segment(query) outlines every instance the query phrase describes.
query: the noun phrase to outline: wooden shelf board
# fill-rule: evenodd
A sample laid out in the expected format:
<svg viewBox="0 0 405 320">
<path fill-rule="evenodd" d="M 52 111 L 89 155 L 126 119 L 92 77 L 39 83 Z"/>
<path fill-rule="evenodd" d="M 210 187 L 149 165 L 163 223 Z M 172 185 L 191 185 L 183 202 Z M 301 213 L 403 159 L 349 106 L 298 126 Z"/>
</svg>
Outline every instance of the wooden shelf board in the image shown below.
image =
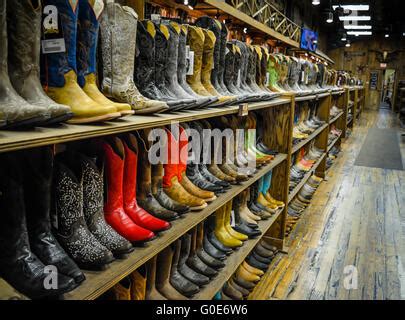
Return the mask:
<svg viewBox="0 0 405 320">
<path fill-rule="evenodd" d="M 288 202 L 289 204 L 292 200 L 298 193 L 307 182 L 312 175 L 312 174 L 316 172 L 316 170 L 324 159 L 325 159 L 326 155 L 326 153 L 324 153 L 318 160 L 314 165 L 309 172 L 308 171 L 302 180 L 294 189 L 289 195 L 289 199 Z"/>
<path fill-rule="evenodd" d="M 315 131 L 306 139 L 297 144 L 292 147 L 292 154 L 296 153 L 297 152 L 303 147 L 309 143 L 317 137 L 321 132 L 327 128 L 328 128 L 329 124 L 326 124 L 319 128 Z"/>
<path fill-rule="evenodd" d="M 306 101 L 315 100 L 317 96 L 315 95 L 310 95 L 306 96 L 302 96 L 298 97 L 295 98 L 295 102 L 302 102 Z"/>
<path fill-rule="evenodd" d="M 226 268 L 222 269 L 220 273 L 205 287 L 197 294 L 191 299 L 196 300 L 211 300 L 227 281 L 230 279 L 237 269 L 243 262 L 249 254 L 259 242 L 265 234 L 278 218 L 284 209 L 281 209 L 268 220 L 259 222 L 259 228 L 263 234 L 261 236 L 255 239 L 251 239 L 245 242 L 244 245 L 227 258 L 225 262 L 226 264 Z"/>
<path fill-rule="evenodd" d="M 332 94 L 333 96 L 340 95 L 344 94 L 344 91 L 332 91 Z"/>
<path fill-rule="evenodd" d="M 343 132 L 332 142 L 332 143 L 329 147 L 328 145 L 327 152 L 328 153 L 329 153 L 331 149 L 332 149 L 342 136 Z"/>
<path fill-rule="evenodd" d="M 172 113 L 149 116 L 136 115 L 122 119 L 101 124 L 83 125 L 76 125 L 62 124 L 58 127 L 50 128 L 37 128 L 25 131 L 0 131 L 0 153 L 48 145 L 63 143 L 92 138 L 99 137 L 133 131 L 147 128 L 160 127 L 176 122 L 185 122 L 216 117 L 224 115 L 235 114 L 239 112 L 239 106 L 225 106 L 227 107 L 210 108 Z M 286 98 L 279 98 L 269 101 L 249 104 L 249 111 L 258 110 L 290 103 L 291 100 Z"/>
<path fill-rule="evenodd" d="M 330 125 L 334 123 L 335 122 L 344 115 L 344 112 L 343 111 L 337 115 L 329 121 L 329 123 Z"/>
<path fill-rule="evenodd" d="M 101 295 L 131 273 L 155 256 L 161 251 L 190 230 L 202 222 L 218 209 L 238 195 L 274 168 L 287 159 L 287 154 L 279 154 L 271 163 L 258 170 L 258 171 L 252 178 L 240 185 L 234 186 L 227 193 L 220 196 L 201 211 L 188 213 L 184 218 L 173 222 L 171 229 L 164 232 L 156 239 L 146 245 L 145 247 L 137 248 L 124 260 L 117 260 L 112 263 L 107 270 L 98 272 L 88 271 L 85 272 L 86 280 L 83 284 L 73 291 L 65 295 L 65 300 L 90 300 L 95 299 Z"/>
</svg>

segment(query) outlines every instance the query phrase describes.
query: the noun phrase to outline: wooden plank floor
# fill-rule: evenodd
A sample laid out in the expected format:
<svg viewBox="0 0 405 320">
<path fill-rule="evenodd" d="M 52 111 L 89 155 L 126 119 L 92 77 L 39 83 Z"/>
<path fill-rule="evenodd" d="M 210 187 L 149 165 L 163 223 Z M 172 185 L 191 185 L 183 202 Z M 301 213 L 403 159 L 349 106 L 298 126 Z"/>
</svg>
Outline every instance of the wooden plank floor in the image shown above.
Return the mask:
<svg viewBox="0 0 405 320">
<path fill-rule="evenodd" d="M 318 190 L 311 205 L 288 240 L 289 254 L 276 263 L 273 270 L 266 277 L 266 299 L 325 299 L 329 300 L 346 299 L 354 300 L 363 299 L 405 299 L 405 171 L 397 171 L 353 166 L 370 127 L 387 128 L 397 128 L 397 119 L 388 111 L 384 110 L 379 112 L 365 112 L 355 128 L 354 134 L 342 145 L 344 151 L 335 163 L 327 178 Z M 405 144 L 402 139 L 401 152 L 405 161 Z"/>
</svg>

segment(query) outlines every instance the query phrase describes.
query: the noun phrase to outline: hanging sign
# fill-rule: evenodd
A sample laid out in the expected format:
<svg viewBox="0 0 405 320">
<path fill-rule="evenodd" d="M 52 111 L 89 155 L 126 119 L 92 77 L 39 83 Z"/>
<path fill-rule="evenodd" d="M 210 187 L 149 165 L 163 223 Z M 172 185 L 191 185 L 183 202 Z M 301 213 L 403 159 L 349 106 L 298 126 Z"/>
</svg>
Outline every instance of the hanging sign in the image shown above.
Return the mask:
<svg viewBox="0 0 405 320">
<path fill-rule="evenodd" d="M 370 73 L 370 90 L 377 90 L 378 88 L 378 83 L 379 73 L 378 71 L 374 71 Z"/>
</svg>

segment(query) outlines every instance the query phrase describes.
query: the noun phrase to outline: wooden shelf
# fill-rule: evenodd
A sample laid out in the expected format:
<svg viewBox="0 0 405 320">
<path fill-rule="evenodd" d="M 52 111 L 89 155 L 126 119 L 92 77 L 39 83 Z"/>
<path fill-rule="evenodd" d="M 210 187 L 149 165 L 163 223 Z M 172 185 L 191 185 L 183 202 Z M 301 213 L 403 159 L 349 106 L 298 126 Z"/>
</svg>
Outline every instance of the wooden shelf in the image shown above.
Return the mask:
<svg viewBox="0 0 405 320">
<path fill-rule="evenodd" d="M 317 137 L 321 132 L 327 128 L 328 128 L 329 124 L 326 124 L 319 128 L 315 131 L 306 139 L 297 144 L 292 147 L 292 154 L 296 153 L 297 152 L 303 147 L 307 144 L 309 143 Z"/>
<path fill-rule="evenodd" d="M 342 91 L 332 91 L 332 94 L 333 96 L 340 95 L 344 94 L 344 90 Z"/>
<path fill-rule="evenodd" d="M 162 233 L 159 237 L 148 244 L 145 247 L 137 248 L 131 253 L 127 259 L 114 261 L 107 270 L 98 272 L 88 271 L 85 272 L 86 280 L 83 284 L 73 291 L 65 295 L 65 299 L 70 300 L 90 300 L 95 299 L 101 295 L 131 273 L 155 256 L 161 251 L 190 230 L 202 222 L 217 210 L 249 187 L 274 168 L 287 159 L 287 154 L 279 154 L 271 163 L 258 170 L 258 171 L 252 178 L 240 185 L 234 186 L 225 194 L 221 195 L 204 209 L 196 213 L 189 213 L 182 219 L 172 222 L 172 228 Z"/>
<path fill-rule="evenodd" d="M 197 294 L 191 299 L 196 300 L 211 300 L 227 281 L 230 279 L 237 269 L 243 262 L 249 254 L 259 242 L 269 229 L 279 217 L 283 210 L 284 209 L 280 209 L 277 213 L 272 216 L 269 220 L 259 222 L 259 228 L 263 234 L 260 237 L 246 241 L 243 246 L 236 251 L 224 261 L 226 264 L 226 268 L 222 269 L 220 273 L 205 287 Z"/>
<path fill-rule="evenodd" d="M 334 123 L 335 122 L 344 115 L 344 112 L 343 111 L 337 115 L 329 121 L 329 123 L 330 125 Z"/>
<path fill-rule="evenodd" d="M 318 96 L 314 95 L 309 95 L 307 96 L 303 96 L 297 97 L 295 98 L 295 102 L 301 102 L 313 100 L 316 100 L 316 97 Z"/>
<path fill-rule="evenodd" d="M 0 131 L 0 153 L 48 145 L 63 143 L 92 138 L 99 137 L 133 131 L 148 128 L 160 127 L 168 125 L 174 122 L 185 122 L 216 117 L 224 115 L 235 114 L 239 112 L 239 106 L 226 106 L 228 107 L 209 108 L 171 113 L 146 116 L 136 115 L 122 119 L 101 124 L 83 125 L 73 125 L 63 124 L 55 128 L 37 128 L 26 131 Z M 249 110 L 251 111 L 263 109 L 290 103 L 290 98 L 279 98 L 269 101 L 249 104 Z"/>
<path fill-rule="evenodd" d="M 327 149 L 327 153 L 329 153 L 329 152 L 335 145 L 339 140 L 341 138 L 342 134 L 342 133 L 330 144 L 332 145 L 329 145 Z"/>
<path fill-rule="evenodd" d="M 312 175 L 316 172 L 316 170 L 324 159 L 325 159 L 326 155 L 326 153 L 324 153 L 318 160 L 314 165 L 309 172 L 308 171 L 302 180 L 294 189 L 289 195 L 288 203 L 290 203 L 292 200 L 298 193 L 307 182 Z"/>
</svg>

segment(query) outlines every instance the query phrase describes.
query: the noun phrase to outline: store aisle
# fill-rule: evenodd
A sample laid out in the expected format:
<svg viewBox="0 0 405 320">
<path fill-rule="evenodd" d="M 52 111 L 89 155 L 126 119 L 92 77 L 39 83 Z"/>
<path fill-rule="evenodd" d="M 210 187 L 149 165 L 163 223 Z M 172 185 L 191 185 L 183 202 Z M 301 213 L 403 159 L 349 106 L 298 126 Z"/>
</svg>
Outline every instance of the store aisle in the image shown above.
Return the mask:
<svg viewBox="0 0 405 320">
<path fill-rule="evenodd" d="M 343 152 L 336 162 L 328 179 L 318 190 L 311 205 L 288 240 L 289 254 L 277 260 L 274 270 L 266 276 L 268 285 L 265 292 L 269 299 L 405 299 L 405 171 L 401 171 L 355 166 L 354 164 L 371 128 L 391 128 L 399 131 L 396 118 L 387 109 L 373 112 L 365 112 L 361 121 L 356 129 L 356 134 L 350 137 L 343 146 Z M 405 160 L 405 143 L 401 141 L 402 162 Z"/>
</svg>

